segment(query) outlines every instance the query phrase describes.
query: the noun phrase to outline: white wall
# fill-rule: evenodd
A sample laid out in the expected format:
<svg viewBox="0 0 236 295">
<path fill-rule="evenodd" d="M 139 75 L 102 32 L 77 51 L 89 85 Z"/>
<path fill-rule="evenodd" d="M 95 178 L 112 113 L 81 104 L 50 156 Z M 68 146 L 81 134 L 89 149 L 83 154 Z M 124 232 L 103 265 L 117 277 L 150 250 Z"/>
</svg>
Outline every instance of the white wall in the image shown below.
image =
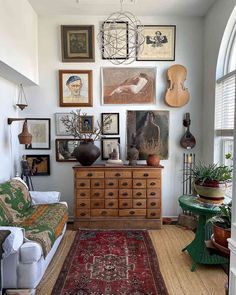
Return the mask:
<svg viewBox="0 0 236 295">
<path fill-rule="evenodd" d="M 120 115 L 121 128 L 120 133 L 121 140 L 122 158 L 125 158 L 126 131 L 125 127 L 126 115 L 126 110 L 159 109 L 170 110 L 170 128 L 169 151 L 169 159 L 161 162 L 165 167 L 163 173 L 163 216 L 176 216 L 179 211 L 177 199 L 182 191 L 182 159 L 184 150 L 180 147 L 179 142 L 181 137 L 185 131 L 182 122 L 184 113 L 190 112 L 192 117 L 192 123 L 191 130 L 197 141 L 197 146 L 193 151 L 199 155 L 201 143 L 201 133 L 202 83 L 202 48 L 203 44 L 202 19 L 191 17 L 146 17 L 142 18 L 143 24 L 175 24 L 177 27 L 176 62 L 135 62 L 131 66 L 157 66 L 157 100 L 156 105 L 124 106 L 119 105 L 106 107 L 101 105 L 100 88 L 100 70 L 102 66 L 113 66 L 109 61 L 101 60 L 96 41 L 96 63 L 61 63 L 60 40 L 60 25 L 65 24 L 95 24 L 95 36 L 98 34 L 99 22 L 105 19 L 105 17 L 85 16 L 47 16 L 39 18 L 39 81 L 40 87 L 32 87 L 27 90 L 27 94 L 30 99 L 30 106 L 28 116 L 35 117 L 48 117 L 52 119 L 52 149 L 49 151 L 25 151 L 29 154 L 44 153 L 50 153 L 51 157 L 51 176 L 47 177 L 34 177 L 33 180 L 36 189 L 56 189 L 62 192 L 63 199 L 69 202 L 70 210 L 70 214 L 73 214 L 73 180 L 72 163 L 59 163 L 55 161 L 55 125 L 54 114 L 57 112 L 68 112 L 72 109 L 59 107 L 58 80 L 58 69 L 93 69 L 93 88 L 94 104 L 93 108 L 83 108 L 83 111 L 95 116 L 95 119 L 100 119 L 101 112 L 115 112 L 119 111 Z M 188 73 L 186 85 L 189 89 L 191 95 L 191 99 L 189 104 L 181 108 L 171 108 L 166 106 L 163 101 L 163 96 L 167 85 L 166 78 L 166 69 L 174 63 L 182 64 L 187 67 Z"/>
<path fill-rule="evenodd" d="M 19 84 L 23 79 L 26 85 L 31 83 L 29 82 L 38 83 L 38 59 L 37 16 L 33 9 L 27 0 L 0 0 L 0 38 L 1 42 L 0 51 L 0 67 L 1 75 L 12 81 L 17 82 L 17 76 Z M 1 71 L 1 67 L 5 67 L 3 71 Z M 9 75 L 8 71 L 12 72 L 12 75 Z"/>
</svg>

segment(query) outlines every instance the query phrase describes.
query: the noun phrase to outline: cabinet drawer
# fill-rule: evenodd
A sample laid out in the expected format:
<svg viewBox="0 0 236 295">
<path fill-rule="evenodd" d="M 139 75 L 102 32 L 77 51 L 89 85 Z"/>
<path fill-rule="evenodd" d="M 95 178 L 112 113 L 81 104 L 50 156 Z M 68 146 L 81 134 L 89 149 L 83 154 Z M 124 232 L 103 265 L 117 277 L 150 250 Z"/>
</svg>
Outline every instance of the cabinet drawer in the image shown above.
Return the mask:
<svg viewBox="0 0 236 295">
<path fill-rule="evenodd" d="M 113 209 L 118 208 L 118 199 L 106 199 L 105 202 L 105 208 L 115 208 Z"/>
<path fill-rule="evenodd" d="M 123 198 L 121 199 L 126 198 L 132 198 L 132 189 L 120 189 L 119 192 L 119 198 Z"/>
<path fill-rule="evenodd" d="M 146 188 L 146 180 L 142 179 L 134 179 L 133 182 L 133 188 Z"/>
<path fill-rule="evenodd" d="M 108 171 L 105 171 L 105 178 L 132 178 L 132 172 L 127 170 L 112 170 Z"/>
<path fill-rule="evenodd" d="M 133 171 L 133 178 L 156 178 L 160 179 L 161 177 L 161 170 L 153 170 L 153 171 L 150 169 L 143 169 L 141 170 Z"/>
<path fill-rule="evenodd" d="M 99 208 L 104 208 L 104 200 L 98 199 L 95 199 L 91 200 L 91 207 L 92 209 Z"/>
<path fill-rule="evenodd" d="M 160 188 L 158 189 L 147 189 L 147 198 L 153 198 L 155 197 L 160 198 L 161 196 L 161 190 Z"/>
<path fill-rule="evenodd" d="M 132 208 L 132 199 L 120 199 L 119 202 L 119 208 L 124 209 L 128 208 L 126 209 Z"/>
<path fill-rule="evenodd" d="M 119 211 L 119 216 L 124 217 L 130 216 L 133 217 L 142 216 L 146 216 L 146 209 L 122 209 L 120 210 Z"/>
<path fill-rule="evenodd" d="M 159 178 L 159 180 L 157 179 L 147 179 L 147 188 L 160 188 L 161 186 L 161 182 Z"/>
<path fill-rule="evenodd" d="M 91 212 L 91 216 L 94 217 L 113 217 L 118 216 L 118 209 L 92 209 Z"/>
<path fill-rule="evenodd" d="M 156 198 L 154 199 L 150 198 L 148 199 L 147 200 L 147 208 L 161 208 L 161 200 Z"/>
<path fill-rule="evenodd" d="M 102 198 L 103 200 L 104 196 L 104 190 L 102 189 L 91 189 L 91 197 L 92 199 L 95 198 L 99 198 L 97 199 Z"/>
<path fill-rule="evenodd" d="M 118 189 L 105 189 L 105 198 L 118 198 Z"/>
<path fill-rule="evenodd" d="M 88 199 L 80 199 L 78 200 L 77 201 L 77 208 L 82 208 L 80 209 L 86 208 L 90 208 L 90 200 Z"/>
<path fill-rule="evenodd" d="M 135 208 L 140 209 L 138 208 L 142 209 L 140 208 L 146 208 L 146 199 L 136 199 L 138 200 L 133 200 L 133 208 Z"/>
<path fill-rule="evenodd" d="M 161 216 L 161 210 L 159 209 L 148 209 L 147 212 L 147 218 L 160 218 Z"/>
<path fill-rule="evenodd" d="M 105 179 L 105 188 L 118 188 L 118 180 L 116 179 Z"/>
<path fill-rule="evenodd" d="M 78 180 L 77 180 L 76 184 L 76 188 L 90 188 L 90 180 L 86 179 L 80 179 Z"/>
<path fill-rule="evenodd" d="M 119 188 L 132 188 L 132 179 L 119 179 Z"/>
<path fill-rule="evenodd" d="M 91 188 L 104 188 L 104 179 L 91 179 Z"/>
<path fill-rule="evenodd" d="M 133 198 L 137 199 L 139 198 L 144 199 L 142 198 L 146 198 L 146 189 L 133 189 Z"/>
<path fill-rule="evenodd" d="M 76 212 L 76 217 L 79 218 L 83 218 L 90 217 L 90 210 L 88 209 L 77 209 Z"/>
<path fill-rule="evenodd" d="M 78 170 L 80 171 L 76 171 L 76 178 L 104 178 L 104 171 L 87 170 L 86 170 Z"/>
<path fill-rule="evenodd" d="M 80 189 L 76 191 L 76 197 L 79 198 L 90 198 L 90 190 L 88 189 Z"/>
</svg>

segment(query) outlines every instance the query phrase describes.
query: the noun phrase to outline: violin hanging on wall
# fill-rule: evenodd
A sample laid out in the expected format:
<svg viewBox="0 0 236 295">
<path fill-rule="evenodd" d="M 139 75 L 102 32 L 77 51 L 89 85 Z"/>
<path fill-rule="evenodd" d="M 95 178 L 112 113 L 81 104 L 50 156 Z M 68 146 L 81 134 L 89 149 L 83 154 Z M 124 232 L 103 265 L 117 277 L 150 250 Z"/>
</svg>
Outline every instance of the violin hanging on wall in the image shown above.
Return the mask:
<svg viewBox="0 0 236 295">
<path fill-rule="evenodd" d="M 194 136 L 191 133 L 189 129 L 189 127 L 191 123 L 190 117 L 190 113 L 186 113 L 183 121 L 183 125 L 188 128 L 187 129 L 187 130 L 183 136 L 180 141 L 180 145 L 184 148 L 187 149 L 191 149 L 196 145 L 196 141 Z"/>
<path fill-rule="evenodd" d="M 184 66 L 180 65 L 172 65 L 167 71 L 167 79 L 169 83 L 169 86 L 165 94 L 165 103 L 168 105 L 172 107 L 179 107 L 183 106 L 189 102 L 190 95 L 188 89 L 184 87 L 184 82 L 186 79 L 187 74 L 187 70 Z"/>
</svg>

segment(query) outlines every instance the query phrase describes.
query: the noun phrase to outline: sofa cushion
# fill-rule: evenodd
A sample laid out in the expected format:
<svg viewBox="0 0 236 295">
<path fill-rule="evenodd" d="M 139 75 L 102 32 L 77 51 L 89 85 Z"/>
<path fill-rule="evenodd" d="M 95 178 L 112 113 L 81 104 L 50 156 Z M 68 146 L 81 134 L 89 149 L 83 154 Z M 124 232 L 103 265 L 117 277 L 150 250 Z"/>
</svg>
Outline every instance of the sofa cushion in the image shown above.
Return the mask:
<svg viewBox="0 0 236 295">
<path fill-rule="evenodd" d="M 20 249 L 20 259 L 22 263 L 31 263 L 39 261 L 43 253 L 42 252 L 42 248 L 38 243 L 32 242 L 25 242 Z"/>
<path fill-rule="evenodd" d="M 26 186 L 20 181 L 15 179 L 0 184 L 0 225 L 8 225 L 15 221 L 16 221 L 20 218 L 26 217 L 28 215 L 27 210 L 29 209 L 31 202 L 30 196 Z"/>
</svg>

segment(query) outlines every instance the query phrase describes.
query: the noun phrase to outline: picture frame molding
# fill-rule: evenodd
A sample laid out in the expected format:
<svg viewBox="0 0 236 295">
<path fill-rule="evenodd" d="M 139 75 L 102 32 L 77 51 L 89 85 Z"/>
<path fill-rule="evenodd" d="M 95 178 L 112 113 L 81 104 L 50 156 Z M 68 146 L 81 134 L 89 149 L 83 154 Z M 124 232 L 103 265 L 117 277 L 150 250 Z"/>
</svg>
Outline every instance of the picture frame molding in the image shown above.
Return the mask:
<svg viewBox="0 0 236 295">
<path fill-rule="evenodd" d="M 104 149 L 103 142 L 107 140 L 118 140 L 119 145 L 120 143 L 120 137 L 105 137 L 101 138 L 101 156 L 102 160 L 107 160 L 110 158 L 104 157 L 104 151 L 105 153 Z"/>
</svg>

